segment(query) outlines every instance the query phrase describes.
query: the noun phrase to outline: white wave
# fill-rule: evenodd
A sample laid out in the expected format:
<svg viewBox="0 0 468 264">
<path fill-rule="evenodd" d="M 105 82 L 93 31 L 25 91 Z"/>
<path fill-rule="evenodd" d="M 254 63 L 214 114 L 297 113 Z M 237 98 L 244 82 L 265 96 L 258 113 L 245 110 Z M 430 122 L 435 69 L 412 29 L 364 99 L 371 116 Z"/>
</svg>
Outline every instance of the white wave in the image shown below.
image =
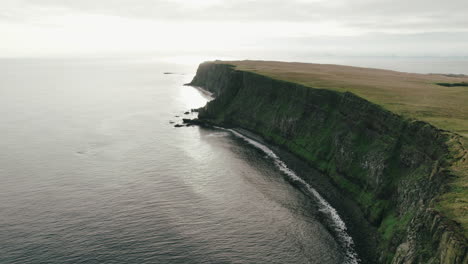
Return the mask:
<svg viewBox="0 0 468 264">
<path fill-rule="evenodd" d="M 251 139 L 232 129 L 226 129 L 231 132 L 236 136 L 244 140 L 255 147 L 263 151 L 268 156 L 273 159 L 274 163 L 279 169 L 293 180 L 303 185 L 317 200 L 319 204 L 319 211 L 327 215 L 331 221 L 332 226 L 338 237 L 339 242 L 345 251 L 345 264 L 358 264 L 360 261 L 354 248 L 354 242 L 350 235 L 348 234 L 346 225 L 339 215 L 335 208 L 332 207 L 319 193 L 300 177 L 295 174 L 295 172 L 288 168 L 286 164 L 268 147 L 256 141 Z"/>
</svg>

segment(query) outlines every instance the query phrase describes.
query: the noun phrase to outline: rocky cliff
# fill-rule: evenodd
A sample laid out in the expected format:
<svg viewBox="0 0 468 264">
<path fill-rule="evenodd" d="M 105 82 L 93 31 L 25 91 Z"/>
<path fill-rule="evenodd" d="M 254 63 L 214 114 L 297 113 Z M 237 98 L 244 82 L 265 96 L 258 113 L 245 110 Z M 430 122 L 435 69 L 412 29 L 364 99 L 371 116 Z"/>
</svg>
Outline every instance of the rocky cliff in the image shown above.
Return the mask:
<svg viewBox="0 0 468 264">
<path fill-rule="evenodd" d="M 329 176 L 335 185 L 358 204 L 367 219 L 378 231 L 378 263 L 468 263 L 466 238 L 462 227 L 436 210 L 438 197 L 446 191 L 451 178 L 450 165 L 458 155 L 447 145 L 458 136 L 420 121 L 407 119 L 384 109 L 351 93 L 320 89 L 274 79 L 254 72 L 238 70 L 233 66 L 221 63 L 208 62 L 201 64 L 191 85 L 201 87 L 214 93 L 216 98 L 199 111 L 199 119 L 204 122 L 227 127 L 238 127 L 254 132 L 273 144 L 283 147 Z"/>
</svg>

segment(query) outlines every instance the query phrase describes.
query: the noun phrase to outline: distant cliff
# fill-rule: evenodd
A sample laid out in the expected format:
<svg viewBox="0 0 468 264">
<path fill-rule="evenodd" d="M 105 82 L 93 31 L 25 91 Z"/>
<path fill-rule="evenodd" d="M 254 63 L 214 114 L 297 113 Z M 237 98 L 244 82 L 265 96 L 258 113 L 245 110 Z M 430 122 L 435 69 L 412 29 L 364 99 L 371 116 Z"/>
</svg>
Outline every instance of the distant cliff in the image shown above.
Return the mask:
<svg viewBox="0 0 468 264">
<path fill-rule="evenodd" d="M 199 119 L 204 122 L 227 127 L 240 127 L 254 132 L 270 142 L 286 149 L 328 175 L 336 186 L 357 203 L 369 222 L 377 228 L 379 263 L 468 263 L 466 238 L 462 227 L 442 214 L 437 209 L 437 198 L 448 190 L 447 185 L 451 177 L 450 166 L 459 155 L 455 147 L 449 147 L 459 142 L 459 136 L 436 128 L 427 123 L 402 117 L 351 93 L 308 87 L 296 83 L 278 80 L 250 71 L 237 70 L 233 65 L 209 62 L 200 65 L 191 85 L 201 87 L 214 93 L 216 98 L 199 111 Z"/>
</svg>

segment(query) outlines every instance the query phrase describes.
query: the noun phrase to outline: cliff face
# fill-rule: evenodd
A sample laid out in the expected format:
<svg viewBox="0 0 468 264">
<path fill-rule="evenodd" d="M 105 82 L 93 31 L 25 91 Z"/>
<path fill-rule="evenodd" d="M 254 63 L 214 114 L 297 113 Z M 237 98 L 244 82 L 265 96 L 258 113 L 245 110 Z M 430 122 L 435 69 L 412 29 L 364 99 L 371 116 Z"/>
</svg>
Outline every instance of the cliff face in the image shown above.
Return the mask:
<svg viewBox="0 0 468 264">
<path fill-rule="evenodd" d="M 451 153 L 445 142 L 457 136 L 423 122 L 405 119 L 350 93 L 342 93 L 329 90 L 315 89 L 292 83 L 273 79 L 256 73 L 236 70 L 228 64 L 205 63 L 200 65 L 191 85 L 203 87 L 218 96 L 199 111 L 199 118 L 205 122 L 223 126 L 244 128 L 259 134 L 266 140 L 285 148 L 329 176 L 337 187 L 357 202 L 369 222 L 378 228 L 380 263 L 468 263 L 466 239 L 460 226 L 434 210 L 438 196 L 446 191 L 446 184 L 450 179 L 450 161 Z"/>
</svg>

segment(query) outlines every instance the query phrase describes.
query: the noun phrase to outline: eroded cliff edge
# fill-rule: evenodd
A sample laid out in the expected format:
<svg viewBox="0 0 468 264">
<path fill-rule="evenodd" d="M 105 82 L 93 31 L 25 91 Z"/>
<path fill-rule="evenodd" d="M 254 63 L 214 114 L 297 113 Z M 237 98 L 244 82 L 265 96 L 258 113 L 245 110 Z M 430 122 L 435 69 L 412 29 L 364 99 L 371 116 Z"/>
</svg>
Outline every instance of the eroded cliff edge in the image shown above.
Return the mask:
<svg viewBox="0 0 468 264">
<path fill-rule="evenodd" d="M 436 210 L 438 197 L 448 191 L 447 185 L 453 177 L 450 167 L 461 158 L 452 146 L 460 141 L 457 135 L 437 128 L 424 122 L 407 119 L 384 109 L 351 93 L 320 89 L 274 79 L 254 72 L 238 70 L 227 64 L 208 62 L 200 65 L 191 85 L 201 87 L 214 93 L 216 98 L 199 111 L 199 118 L 202 122 L 229 127 L 240 127 L 254 132 L 273 144 L 283 147 L 328 175 L 334 184 L 357 203 L 368 221 L 378 229 L 379 263 L 468 263 L 466 238 L 462 227 Z"/>
</svg>

